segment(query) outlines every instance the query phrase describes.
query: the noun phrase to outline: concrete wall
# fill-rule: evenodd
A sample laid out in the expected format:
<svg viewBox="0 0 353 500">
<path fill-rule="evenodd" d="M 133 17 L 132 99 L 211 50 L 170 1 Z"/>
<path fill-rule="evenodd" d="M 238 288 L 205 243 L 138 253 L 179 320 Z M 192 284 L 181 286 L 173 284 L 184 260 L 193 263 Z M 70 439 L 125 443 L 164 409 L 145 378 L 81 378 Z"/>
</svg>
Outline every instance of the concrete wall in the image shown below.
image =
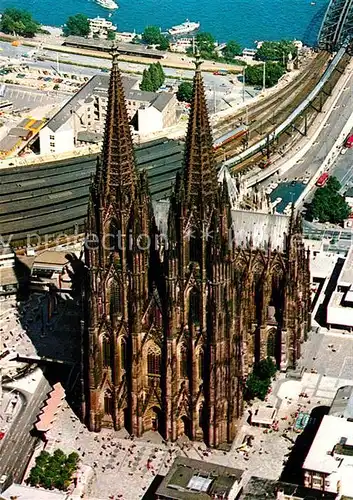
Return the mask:
<svg viewBox="0 0 353 500">
<path fill-rule="evenodd" d="M 75 148 L 74 141 L 74 133 L 72 124 L 71 119 L 61 126 L 58 130 L 54 131 L 50 129 L 49 125 L 44 127 L 39 133 L 40 147 L 40 154 L 58 154 L 69 151 L 71 151 Z"/>
<path fill-rule="evenodd" d="M 163 118 L 162 114 L 152 106 L 144 109 L 140 109 L 137 111 L 138 119 L 138 129 L 139 133 L 143 135 L 152 133 L 163 129 Z"/>
</svg>

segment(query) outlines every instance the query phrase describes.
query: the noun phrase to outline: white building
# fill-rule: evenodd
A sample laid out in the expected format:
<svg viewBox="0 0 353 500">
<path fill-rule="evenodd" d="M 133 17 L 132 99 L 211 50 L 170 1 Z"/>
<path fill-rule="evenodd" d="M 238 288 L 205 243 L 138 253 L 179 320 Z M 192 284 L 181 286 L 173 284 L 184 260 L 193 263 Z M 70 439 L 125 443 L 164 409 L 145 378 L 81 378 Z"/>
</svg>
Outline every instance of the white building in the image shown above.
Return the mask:
<svg viewBox="0 0 353 500">
<path fill-rule="evenodd" d="M 88 37 L 89 38 L 108 39 L 108 33 L 112 31 L 116 31 L 117 27 L 113 25 L 112 22 L 100 17 L 89 19 L 90 31 Z"/>
<path fill-rule="evenodd" d="M 18 280 L 15 271 L 15 254 L 10 246 L 0 242 L 0 297 L 5 297 L 16 293 L 18 288 Z"/>
<path fill-rule="evenodd" d="M 353 473 L 353 386 L 345 386 L 338 390 L 328 415 L 324 416 L 318 431 L 303 465 L 304 475 L 304 486 L 315 489 L 339 494 L 338 498 L 351 498 L 353 494 L 353 483 L 352 479 Z"/>
<path fill-rule="evenodd" d="M 328 327 L 333 325 L 347 328 L 350 330 L 353 326 L 353 247 L 351 247 L 341 269 L 340 273 L 338 277 L 336 286 L 330 298 L 327 308 L 327 321 Z"/>
<path fill-rule="evenodd" d="M 52 117 L 39 133 L 40 143 L 40 154 L 62 153 L 74 150 L 79 143 L 78 139 L 82 137 L 82 132 L 89 132 L 91 136 L 96 138 L 94 142 L 99 142 L 103 135 L 108 95 L 109 75 L 95 75 Z M 122 77 L 125 94 L 128 114 L 138 132 L 141 125 L 143 134 L 159 131 L 176 123 L 176 116 L 177 100 L 173 93 L 164 92 L 158 93 L 142 91 L 138 89 L 139 83 L 137 79 L 126 77 Z M 149 109 L 148 113 L 142 113 L 140 118 L 137 112 L 141 109 L 145 110 Z"/>
<path fill-rule="evenodd" d="M 170 50 L 173 52 L 182 53 L 186 53 L 188 49 L 192 47 L 194 42 L 194 38 L 180 38 L 175 41 L 175 42 L 170 44 Z"/>
</svg>

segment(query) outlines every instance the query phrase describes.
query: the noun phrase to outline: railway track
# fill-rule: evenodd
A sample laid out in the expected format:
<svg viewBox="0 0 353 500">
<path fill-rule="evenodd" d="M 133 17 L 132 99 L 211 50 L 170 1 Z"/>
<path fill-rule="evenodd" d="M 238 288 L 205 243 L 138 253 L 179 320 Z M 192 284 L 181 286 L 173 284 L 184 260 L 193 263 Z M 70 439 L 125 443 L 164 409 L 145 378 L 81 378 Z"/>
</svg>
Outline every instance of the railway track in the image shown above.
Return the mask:
<svg viewBox="0 0 353 500">
<path fill-rule="evenodd" d="M 275 126 L 275 124 L 288 117 L 305 95 L 309 93 L 315 86 L 320 79 L 325 69 L 330 56 L 327 52 L 320 52 L 315 59 L 299 76 L 294 83 L 286 86 L 277 93 L 267 98 L 262 102 L 248 107 L 248 113 L 243 109 L 231 118 L 221 123 L 221 129 L 217 128 L 217 134 L 220 130 L 223 132 L 236 124 L 249 122 L 249 135 L 250 139 L 246 145 L 249 146 L 253 144 L 270 132 Z M 244 141 L 242 139 L 229 142 L 227 145 L 217 151 L 216 158 L 219 163 L 226 157 L 229 157 L 231 153 L 237 154 L 243 149 Z M 272 119 L 272 123 L 268 119 Z"/>
</svg>

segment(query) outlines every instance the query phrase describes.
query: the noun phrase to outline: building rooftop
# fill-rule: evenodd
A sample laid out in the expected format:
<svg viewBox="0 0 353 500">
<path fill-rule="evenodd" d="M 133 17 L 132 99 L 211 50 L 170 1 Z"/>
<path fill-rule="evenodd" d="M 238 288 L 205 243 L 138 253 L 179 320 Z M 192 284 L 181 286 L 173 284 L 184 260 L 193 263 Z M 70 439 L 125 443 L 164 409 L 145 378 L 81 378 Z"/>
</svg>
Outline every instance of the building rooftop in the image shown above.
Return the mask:
<svg viewBox="0 0 353 500">
<path fill-rule="evenodd" d="M 1 495 L 7 500 L 14 498 L 21 500 L 64 500 L 68 497 L 66 493 L 56 492 L 40 488 L 34 488 L 27 486 L 17 484 L 13 484 Z"/>
<path fill-rule="evenodd" d="M 327 491 L 337 491 L 337 485 L 339 481 L 341 485 L 340 492 L 348 495 L 353 494 L 353 482 L 351 481 L 353 469 L 353 422 L 345 419 L 330 415 L 325 415 L 303 465 L 303 469 L 316 472 L 323 473 L 328 476 L 325 478 Z"/>
<path fill-rule="evenodd" d="M 88 101 L 94 95 L 98 95 L 107 97 L 110 77 L 107 75 L 94 75 L 84 86 L 79 89 L 77 93 L 68 100 L 64 105 L 46 124 L 52 131 L 56 131 L 70 119 L 71 115 L 77 111 L 81 107 L 83 103 Z M 129 77 L 123 76 L 122 81 L 126 100 L 141 101 L 144 103 L 150 103 L 161 112 L 173 97 L 173 94 L 164 92 L 158 93 L 142 91 L 133 87 L 136 85 L 137 79 Z"/>
<path fill-rule="evenodd" d="M 286 250 L 286 237 L 289 227 L 289 217 L 281 214 L 270 214 L 241 210 L 232 210 L 232 214 L 234 235 L 234 241 L 237 246 L 246 246 L 252 238 L 253 247 L 265 248 L 270 241 L 273 249 L 277 249 L 282 252 Z"/>
<path fill-rule="evenodd" d="M 349 418 L 353 418 L 353 386 L 343 386 L 337 390 L 335 397 L 330 408 L 329 415 L 333 416 L 347 419 Z"/>
<path fill-rule="evenodd" d="M 68 36 L 63 44 L 67 46 L 74 46 L 107 52 L 111 52 L 112 42 L 108 40 L 96 39 L 87 39 L 82 37 L 74 36 Z M 120 42 L 117 48 L 118 52 L 122 54 L 140 55 L 144 57 L 159 58 L 159 59 L 164 58 L 165 54 L 166 53 L 158 50 L 148 49 L 143 45 Z"/>
<path fill-rule="evenodd" d="M 49 266 L 65 266 L 69 262 L 67 258 L 68 252 L 64 251 L 46 250 L 36 256 L 33 263 L 33 267 L 39 267 L 48 265 Z"/>
<path fill-rule="evenodd" d="M 339 277 L 337 281 L 337 285 L 339 286 L 350 287 L 353 283 L 353 247 L 351 247 L 348 253 L 344 263 Z"/>
<path fill-rule="evenodd" d="M 278 491 L 282 491 L 287 496 L 284 498 L 292 498 L 296 500 L 320 500 L 335 500 L 337 495 L 333 493 L 310 489 L 299 485 L 286 483 L 278 481 L 261 478 L 252 476 L 240 496 L 238 500 L 275 500 Z"/>
<path fill-rule="evenodd" d="M 8 135 L 0 140 L 0 152 L 2 152 L 7 153 L 11 151 L 19 144 L 20 144 L 21 140 L 19 137 Z"/>
<path fill-rule="evenodd" d="M 255 410 L 251 417 L 251 423 L 257 425 L 272 425 L 276 416 L 277 412 L 276 408 L 272 407 L 263 406 Z"/>
<path fill-rule="evenodd" d="M 222 498 L 227 499 L 232 488 L 236 482 L 239 484 L 243 475 L 243 471 L 238 469 L 227 467 L 212 463 L 191 459 L 184 457 L 177 457 L 168 473 L 157 490 L 156 495 L 166 498 L 171 499 L 192 500 L 197 499 Z"/>
</svg>

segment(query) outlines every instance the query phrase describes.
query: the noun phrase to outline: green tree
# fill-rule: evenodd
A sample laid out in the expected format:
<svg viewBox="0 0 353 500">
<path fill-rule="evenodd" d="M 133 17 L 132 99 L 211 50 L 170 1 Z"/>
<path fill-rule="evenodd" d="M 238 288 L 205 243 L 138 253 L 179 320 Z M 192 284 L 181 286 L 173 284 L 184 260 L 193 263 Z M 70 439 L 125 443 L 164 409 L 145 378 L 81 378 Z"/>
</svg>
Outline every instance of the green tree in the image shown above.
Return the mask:
<svg viewBox="0 0 353 500">
<path fill-rule="evenodd" d="M 153 88 L 150 71 L 147 69 L 146 68 L 143 72 L 142 81 L 140 84 L 140 89 L 144 91 L 154 91 Z"/>
<path fill-rule="evenodd" d="M 266 61 L 278 61 L 284 64 L 287 62 L 289 53 L 291 53 L 293 57 L 297 55 L 297 49 L 293 43 L 289 41 L 284 40 L 280 41 L 271 41 L 263 42 L 262 46 L 258 49 L 256 55 L 256 59 Z"/>
<path fill-rule="evenodd" d="M 201 32 L 196 35 L 196 40 L 197 46 L 200 52 L 203 57 L 206 57 L 210 55 L 213 55 L 215 51 L 215 40 L 212 34 L 207 32 Z"/>
<path fill-rule="evenodd" d="M 236 41 L 230 40 L 226 45 L 222 52 L 223 53 L 223 57 L 227 60 L 232 60 L 237 56 L 241 55 L 242 51 L 241 47 Z"/>
<path fill-rule="evenodd" d="M 148 70 L 149 71 L 153 89 L 155 89 L 152 91 L 154 91 L 158 90 L 162 83 L 161 78 L 161 76 L 158 68 L 155 64 L 151 64 Z"/>
<path fill-rule="evenodd" d="M 350 215 L 351 211 L 343 196 L 339 195 L 340 186 L 341 188 L 339 181 L 334 177 L 329 178 L 325 187 L 317 189 L 311 204 L 308 206 L 308 216 L 313 219 L 317 219 L 321 222 L 342 223 Z"/>
<path fill-rule="evenodd" d="M 15 8 L 6 8 L 3 13 L 0 22 L 0 31 L 11 34 L 15 33 L 17 35 L 31 38 L 35 36 L 36 33 L 40 32 L 41 28 L 39 23 L 33 19 L 30 13 L 26 11 Z"/>
<path fill-rule="evenodd" d="M 107 39 L 109 40 L 113 40 L 111 41 L 115 40 L 116 36 L 116 35 L 115 31 L 109 30 L 107 35 Z"/>
<path fill-rule="evenodd" d="M 90 33 L 90 28 L 89 21 L 87 16 L 83 14 L 75 14 L 77 15 L 70 16 L 67 20 L 63 30 L 65 36 L 71 36 L 69 35 L 86 37 Z"/>
<path fill-rule="evenodd" d="M 71 482 L 73 474 L 77 468 L 79 456 L 75 452 L 67 456 L 63 451 L 58 449 L 51 455 L 44 451 L 36 458 L 36 465 L 31 470 L 27 482 L 33 486 L 41 486 L 48 489 L 56 488 L 60 490 L 67 490 Z"/>
<path fill-rule="evenodd" d="M 161 35 L 160 28 L 156 27 L 158 26 L 147 26 L 142 34 L 142 40 L 146 43 L 150 45 L 155 45 L 159 44 L 161 39 Z"/>
<path fill-rule="evenodd" d="M 193 87 L 192 83 L 186 81 L 182 81 L 184 82 L 181 82 L 178 88 L 177 94 L 176 94 L 178 101 L 190 103 L 192 99 L 193 91 Z"/>
<path fill-rule="evenodd" d="M 159 40 L 157 48 L 160 50 L 165 50 L 163 51 L 169 50 L 170 44 L 169 40 L 166 36 L 162 35 L 161 35 Z"/>
<path fill-rule="evenodd" d="M 266 380 L 270 379 L 276 374 L 277 368 L 274 362 L 273 362 L 271 358 L 267 358 L 262 360 L 255 364 L 253 371 L 253 372 L 256 376 L 262 380 Z"/>
<path fill-rule="evenodd" d="M 271 87 L 276 84 L 281 77 L 285 72 L 285 68 L 281 64 L 272 62 L 267 62 L 265 68 L 265 83 L 266 87 Z M 264 68 L 262 64 L 258 65 L 247 66 L 245 70 L 245 76 L 246 82 L 250 85 L 259 86 L 263 86 L 263 74 Z"/>
<path fill-rule="evenodd" d="M 162 66 L 160 62 L 157 62 L 156 65 L 156 67 L 158 71 L 160 78 L 160 87 L 165 81 L 165 74 Z"/>
<path fill-rule="evenodd" d="M 257 397 L 262 400 L 264 400 L 268 392 L 271 381 L 270 379 L 262 380 L 252 373 L 249 376 L 246 383 L 247 395 L 246 393 L 247 399 L 253 399 Z"/>
</svg>

